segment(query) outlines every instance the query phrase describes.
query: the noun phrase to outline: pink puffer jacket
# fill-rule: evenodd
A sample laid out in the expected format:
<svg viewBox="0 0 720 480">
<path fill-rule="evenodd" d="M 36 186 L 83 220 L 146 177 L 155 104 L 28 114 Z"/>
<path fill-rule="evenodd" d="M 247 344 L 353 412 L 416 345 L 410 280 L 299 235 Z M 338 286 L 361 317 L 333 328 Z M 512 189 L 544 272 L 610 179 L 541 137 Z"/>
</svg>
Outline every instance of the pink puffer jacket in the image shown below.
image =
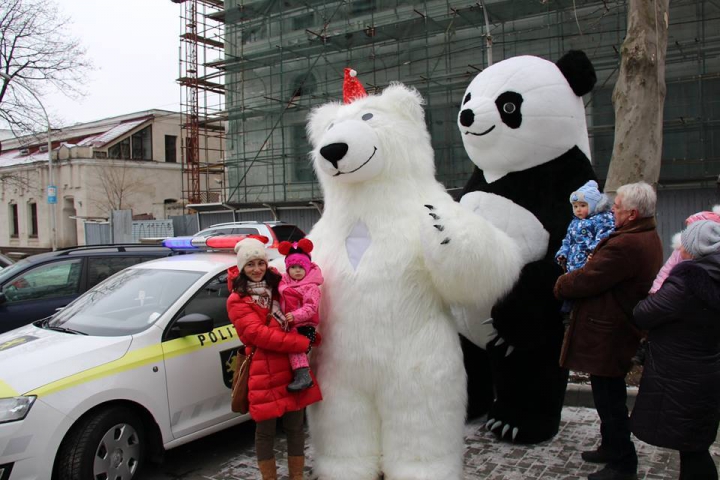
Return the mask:
<svg viewBox="0 0 720 480">
<path fill-rule="evenodd" d="M 320 269 L 316 264 L 312 263 L 310 269 L 302 280 L 297 281 L 290 278 L 289 273 L 284 273 L 281 281 L 278 287 L 281 299 L 281 308 L 284 313 L 291 313 L 294 318 L 294 327 L 305 325 L 317 326 L 319 322 L 320 287 L 324 280 Z"/>
</svg>

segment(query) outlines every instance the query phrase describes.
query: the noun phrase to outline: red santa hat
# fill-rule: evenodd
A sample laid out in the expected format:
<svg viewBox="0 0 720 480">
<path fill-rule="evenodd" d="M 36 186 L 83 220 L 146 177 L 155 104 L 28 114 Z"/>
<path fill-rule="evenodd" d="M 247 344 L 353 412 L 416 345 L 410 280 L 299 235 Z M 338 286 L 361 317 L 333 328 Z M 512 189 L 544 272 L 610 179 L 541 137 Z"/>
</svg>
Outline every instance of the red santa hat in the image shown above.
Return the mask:
<svg viewBox="0 0 720 480">
<path fill-rule="evenodd" d="M 353 100 L 367 96 L 365 89 L 357 78 L 357 72 L 349 67 L 344 69 L 343 96 L 343 102 L 346 104 L 351 103 Z"/>
</svg>

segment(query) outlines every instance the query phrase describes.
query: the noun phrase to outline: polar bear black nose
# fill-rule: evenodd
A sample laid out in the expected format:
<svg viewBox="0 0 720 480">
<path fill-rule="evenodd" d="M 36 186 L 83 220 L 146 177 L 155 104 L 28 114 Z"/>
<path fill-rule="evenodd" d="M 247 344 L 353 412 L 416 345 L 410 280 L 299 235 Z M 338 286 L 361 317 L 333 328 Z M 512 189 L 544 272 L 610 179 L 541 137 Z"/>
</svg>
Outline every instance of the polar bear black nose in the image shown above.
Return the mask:
<svg viewBox="0 0 720 480">
<path fill-rule="evenodd" d="M 474 120 L 474 112 L 470 109 L 466 109 L 461 112 L 460 117 L 460 124 L 466 127 L 470 127 L 473 124 Z"/>
<path fill-rule="evenodd" d="M 337 164 L 346 154 L 348 150 L 348 145 L 345 143 L 333 143 L 325 146 L 320 149 L 320 154 L 327 160 L 332 163 L 335 168 L 337 168 Z"/>
</svg>

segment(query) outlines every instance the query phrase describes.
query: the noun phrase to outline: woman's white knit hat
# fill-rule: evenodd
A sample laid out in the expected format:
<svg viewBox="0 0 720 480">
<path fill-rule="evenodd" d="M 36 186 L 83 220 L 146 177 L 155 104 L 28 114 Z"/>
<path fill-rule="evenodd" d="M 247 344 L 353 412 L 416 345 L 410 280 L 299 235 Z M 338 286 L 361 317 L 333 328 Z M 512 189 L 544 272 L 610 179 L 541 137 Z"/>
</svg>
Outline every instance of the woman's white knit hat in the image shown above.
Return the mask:
<svg viewBox="0 0 720 480">
<path fill-rule="evenodd" d="M 237 267 L 242 270 L 247 263 L 253 260 L 260 259 L 266 262 L 268 261 L 265 245 L 260 241 L 254 238 L 245 238 L 237 243 L 234 248 L 234 249 L 237 254 Z"/>
</svg>

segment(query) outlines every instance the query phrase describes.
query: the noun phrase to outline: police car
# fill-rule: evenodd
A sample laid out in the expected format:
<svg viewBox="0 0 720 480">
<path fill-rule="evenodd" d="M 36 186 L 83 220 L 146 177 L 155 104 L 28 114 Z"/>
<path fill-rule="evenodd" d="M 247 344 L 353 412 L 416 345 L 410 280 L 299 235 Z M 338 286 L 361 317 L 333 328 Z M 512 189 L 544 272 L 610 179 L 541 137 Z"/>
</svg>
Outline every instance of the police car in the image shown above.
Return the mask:
<svg viewBox="0 0 720 480">
<path fill-rule="evenodd" d="M 173 256 L 132 266 L 97 285 L 52 317 L 0 335 L 0 480 L 125 480 L 137 477 L 145 462 L 157 454 L 249 419 L 248 415 L 237 415 L 230 410 L 230 390 L 234 355 L 241 344 L 226 312 L 226 300 L 229 294 L 226 270 L 237 262 L 232 248 L 241 237 L 171 239 L 165 246 L 198 252 Z"/>
</svg>

